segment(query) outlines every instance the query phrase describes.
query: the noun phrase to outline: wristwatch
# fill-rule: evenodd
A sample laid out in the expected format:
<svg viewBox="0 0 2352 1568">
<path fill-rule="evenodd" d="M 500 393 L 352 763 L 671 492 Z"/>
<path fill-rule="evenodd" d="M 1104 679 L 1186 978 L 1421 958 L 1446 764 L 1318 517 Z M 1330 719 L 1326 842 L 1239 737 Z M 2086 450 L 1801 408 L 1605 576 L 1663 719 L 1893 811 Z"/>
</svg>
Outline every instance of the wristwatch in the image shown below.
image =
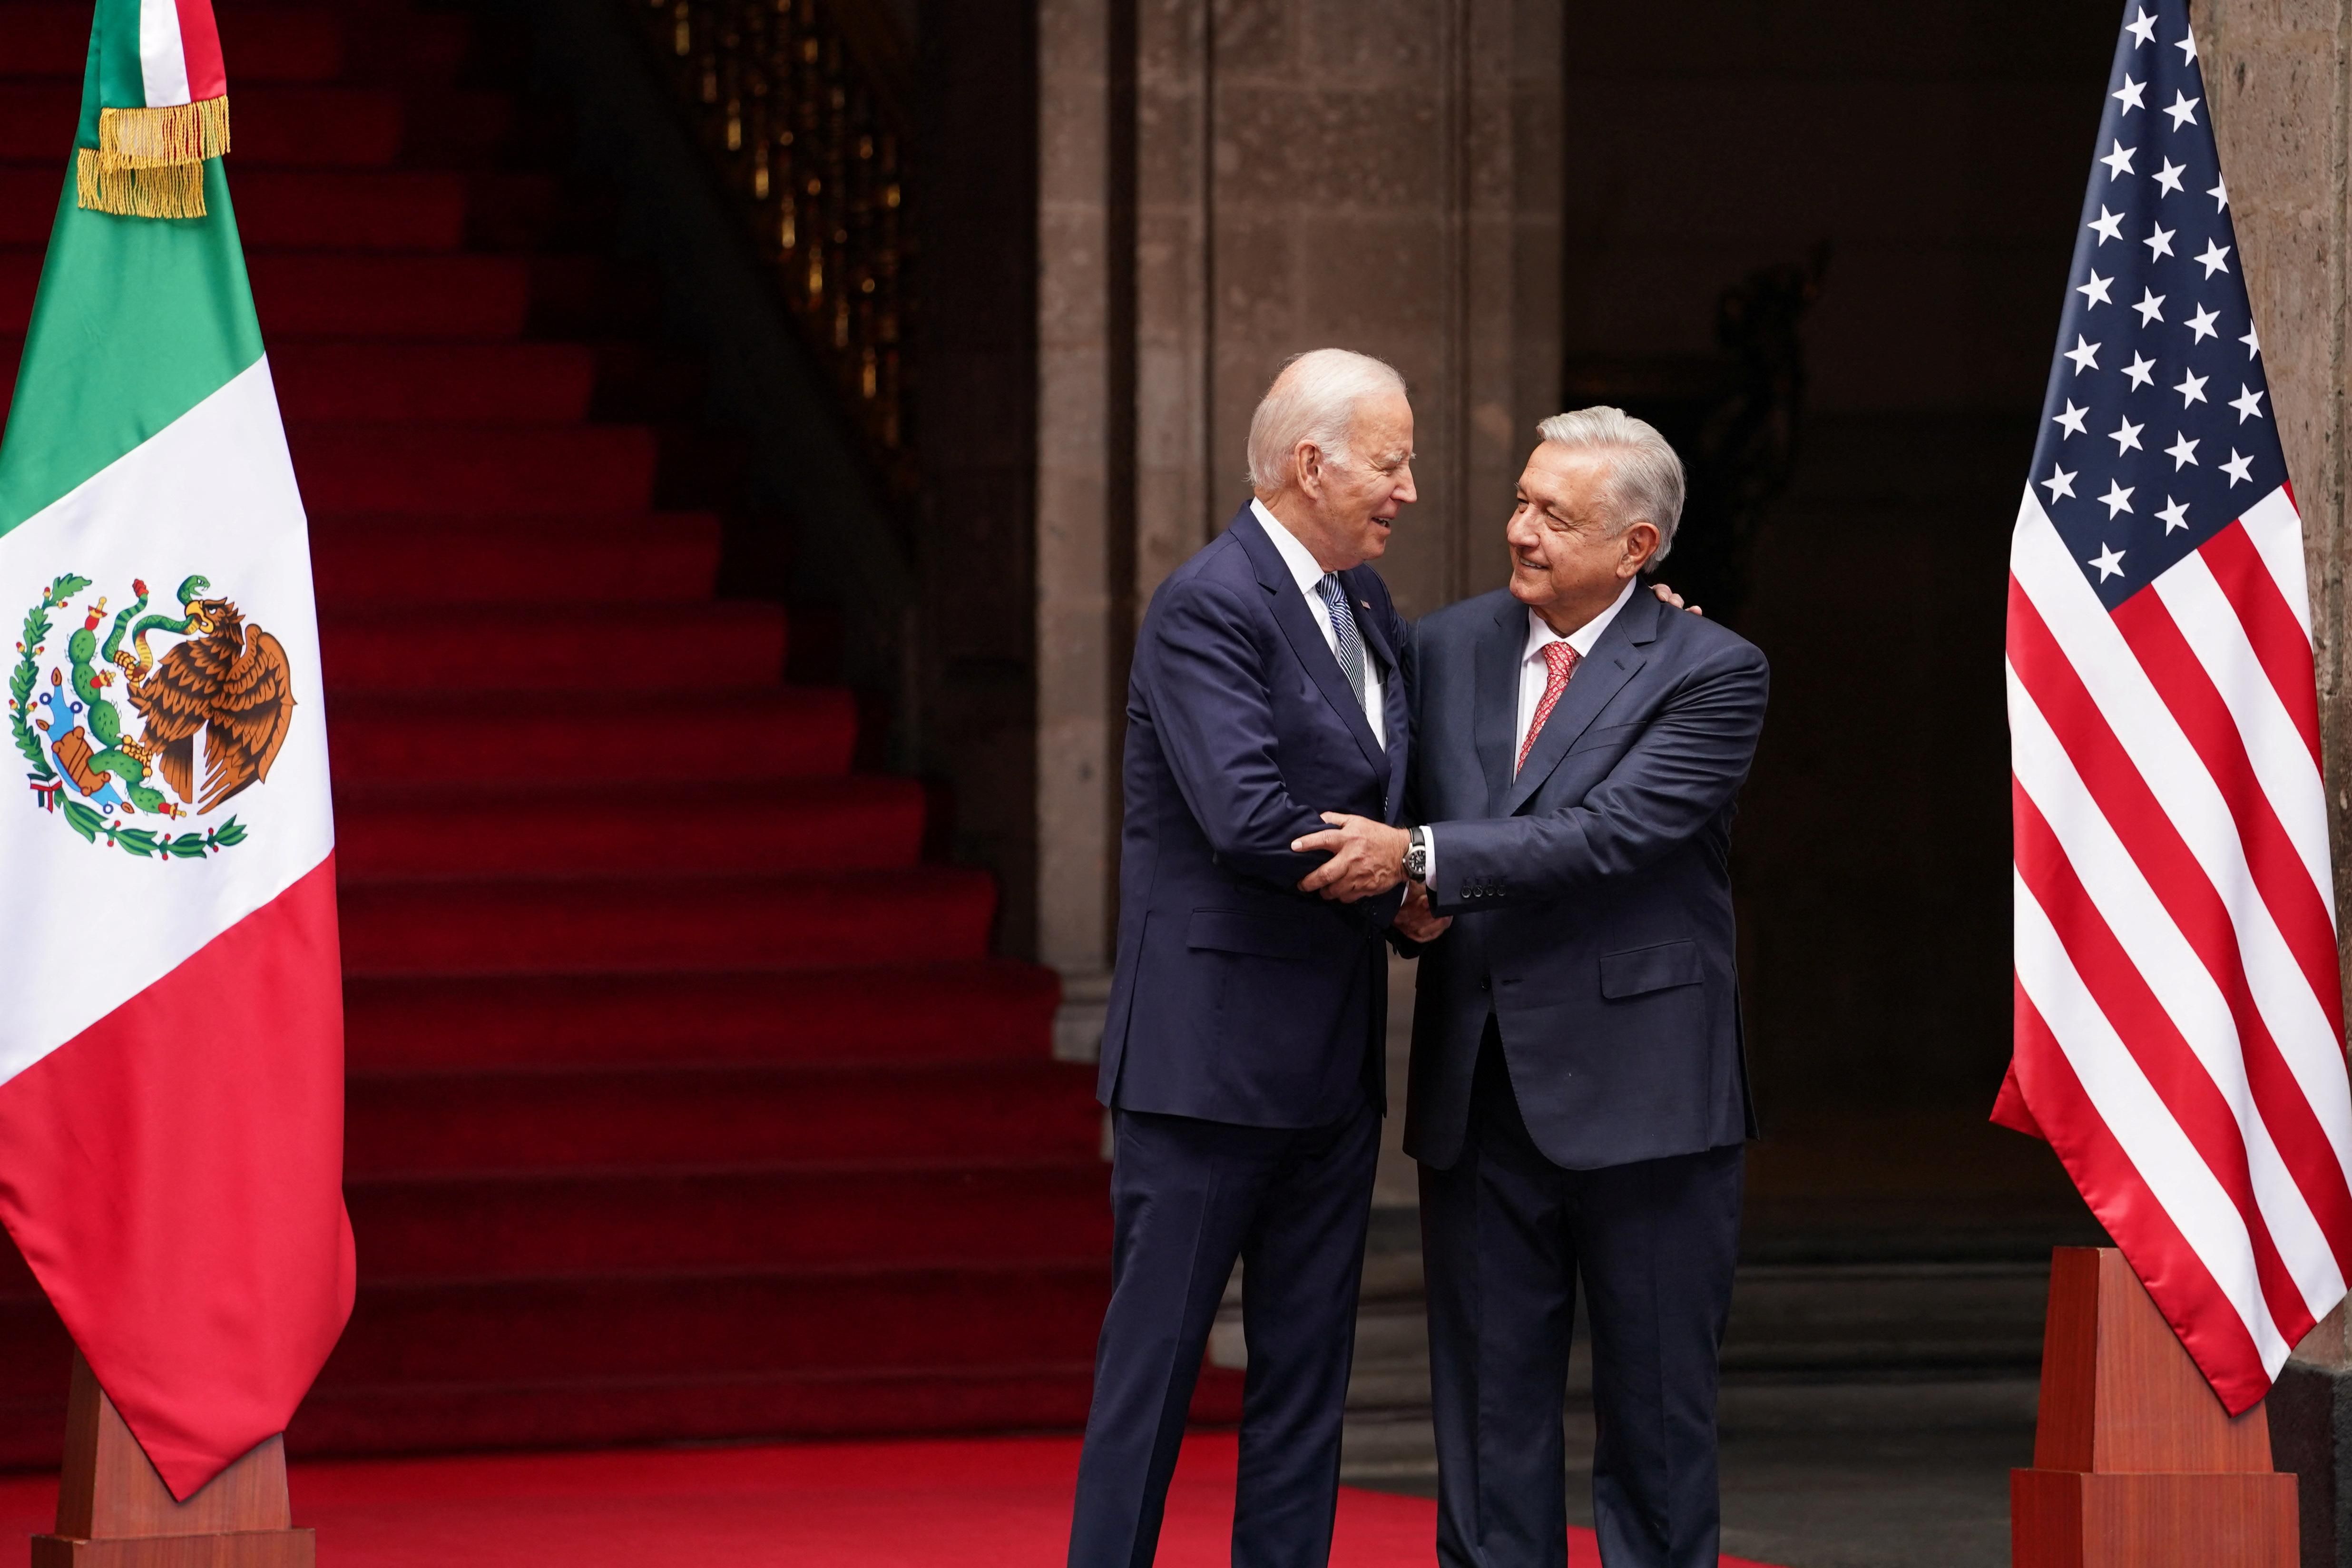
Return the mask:
<svg viewBox="0 0 2352 1568">
<path fill-rule="evenodd" d="M 1429 836 L 1426 826 L 1416 826 L 1410 831 L 1403 864 L 1404 875 L 1410 882 L 1426 882 L 1429 850 Z"/>
</svg>

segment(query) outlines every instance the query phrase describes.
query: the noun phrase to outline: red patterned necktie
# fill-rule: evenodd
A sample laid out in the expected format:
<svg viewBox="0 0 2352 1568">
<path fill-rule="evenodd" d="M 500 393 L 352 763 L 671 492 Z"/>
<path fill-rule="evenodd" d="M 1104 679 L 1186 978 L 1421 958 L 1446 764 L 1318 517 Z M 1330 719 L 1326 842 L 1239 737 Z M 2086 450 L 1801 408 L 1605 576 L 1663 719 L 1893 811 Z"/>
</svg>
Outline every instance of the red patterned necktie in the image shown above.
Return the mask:
<svg viewBox="0 0 2352 1568">
<path fill-rule="evenodd" d="M 1580 658 L 1575 649 L 1564 640 L 1547 644 L 1542 650 L 1549 669 L 1546 688 L 1530 722 L 1515 766 L 1515 773 L 1523 768 L 1536 741 L 1564 691 Z"/>
</svg>

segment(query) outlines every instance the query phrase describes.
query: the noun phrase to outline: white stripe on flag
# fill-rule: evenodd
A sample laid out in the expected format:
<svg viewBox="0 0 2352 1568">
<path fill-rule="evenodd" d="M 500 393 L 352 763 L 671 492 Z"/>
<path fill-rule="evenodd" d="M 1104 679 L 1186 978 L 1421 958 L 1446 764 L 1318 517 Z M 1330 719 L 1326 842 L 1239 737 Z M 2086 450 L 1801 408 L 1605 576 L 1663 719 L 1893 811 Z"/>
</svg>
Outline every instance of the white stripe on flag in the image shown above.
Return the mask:
<svg viewBox="0 0 2352 1568">
<path fill-rule="evenodd" d="M 164 866 L 82 840 L 61 821 L 19 799 L 0 799 L 0 858 L 17 902 L 0 951 L 0 1084 L 91 1026 L 320 865 L 334 845 L 319 647 L 305 521 L 266 357 L 58 501 L 0 538 L 0 609 L 14 616 L 62 571 L 93 579 L 55 626 L 43 675 L 63 664 L 66 640 L 100 593 L 120 596 L 141 575 L 165 596 L 186 574 L 200 574 L 284 646 L 295 702 L 290 730 L 266 784 L 250 789 L 210 818 L 158 824 L 178 832 L 235 817 L 249 830 L 247 841 L 213 857 Z M 92 922 L 110 910 L 128 911 L 100 938 Z"/>
<path fill-rule="evenodd" d="M 184 104 L 191 100 L 176 0 L 140 0 L 140 51 L 146 106 L 158 107 Z"/>
<path fill-rule="evenodd" d="M 2311 637 L 2311 619 L 2303 534 L 2298 513 L 2284 486 L 2252 506 L 2240 520 L 2307 637 Z"/>
<path fill-rule="evenodd" d="M 2229 1106 L 2245 1144 L 2252 1193 L 2265 1226 L 2314 1316 L 2324 1316 L 2344 1296 L 2346 1286 L 2326 1235 L 2261 1115 L 2246 1074 L 2242 1046 L 2226 999 L 2092 797 L 2055 732 L 2011 668 L 2008 679 L 2012 763 L 2017 782 L 2042 816 L 2100 915 Z"/>
<path fill-rule="evenodd" d="M 2191 553 L 2158 576 L 2151 584 L 2229 709 L 2259 783 L 2322 899 L 2332 910 L 2332 876 L 2328 864 L 2324 782 L 2299 730 L 2259 658 L 2237 615 L 2201 554 Z"/>
<path fill-rule="evenodd" d="M 2013 874 L 2017 981 L 2052 1031 L 2100 1120 L 2115 1138 L 2143 1183 L 2207 1270 L 2254 1341 L 2266 1372 L 2274 1374 L 2290 1351 L 2261 1300 L 2250 1238 L 2233 1204 L 2147 1079 L 2084 986 L 2058 934 L 2020 876 Z"/>
<path fill-rule="evenodd" d="M 2225 799 L 2029 489 L 2012 542 L 2012 572 L 2141 777 L 2227 907 L 2250 993 L 2343 1166 L 2352 1172 L 2352 1097 L 2347 1097 L 2345 1060 L 2335 1029 L 2260 893 Z"/>
</svg>

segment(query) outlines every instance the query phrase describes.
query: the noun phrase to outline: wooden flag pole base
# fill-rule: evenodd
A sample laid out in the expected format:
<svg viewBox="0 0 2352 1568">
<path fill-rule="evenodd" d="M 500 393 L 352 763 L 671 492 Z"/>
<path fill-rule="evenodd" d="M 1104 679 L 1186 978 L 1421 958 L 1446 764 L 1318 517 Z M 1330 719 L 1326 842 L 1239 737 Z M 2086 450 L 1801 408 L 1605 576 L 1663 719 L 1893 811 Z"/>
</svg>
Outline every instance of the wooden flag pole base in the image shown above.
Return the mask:
<svg viewBox="0 0 2352 1568">
<path fill-rule="evenodd" d="M 56 1533 L 32 1537 L 31 1568 L 315 1568 L 315 1532 L 291 1527 L 282 1436 L 273 1436 L 242 1457 L 184 1503 L 175 1500 L 84 1360 L 75 1355 Z"/>
<path fill-rule="evenodd" d="M 2011 1471 L 2012 1568 L 2297 1568 L 2298 1552 L 2296 1477 L 2273 1470 L 2264 1406 L 2231 1419 L 2117 1249 L 2068 1247 L 2053 1253 L 2033 1468 Z"/>
</svg>

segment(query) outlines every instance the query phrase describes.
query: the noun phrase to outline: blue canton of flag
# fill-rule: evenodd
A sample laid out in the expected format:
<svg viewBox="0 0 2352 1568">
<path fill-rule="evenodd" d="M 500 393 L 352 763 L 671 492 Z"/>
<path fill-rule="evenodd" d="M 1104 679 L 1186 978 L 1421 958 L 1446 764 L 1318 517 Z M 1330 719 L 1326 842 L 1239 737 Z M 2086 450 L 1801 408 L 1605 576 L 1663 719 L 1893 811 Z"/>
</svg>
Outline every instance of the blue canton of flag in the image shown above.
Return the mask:
<svg viewBox="0 0 2352 1568">
<path fill-rule="evenodd" d="M 2193 37 L 2181 0 L 2165 0 L 2152 8 L 2133 6 L 2113 69 L 2032 473 L 2039 499 L 2072 552 L 2112 608 L 2287 481 Z"/>
</svg>

